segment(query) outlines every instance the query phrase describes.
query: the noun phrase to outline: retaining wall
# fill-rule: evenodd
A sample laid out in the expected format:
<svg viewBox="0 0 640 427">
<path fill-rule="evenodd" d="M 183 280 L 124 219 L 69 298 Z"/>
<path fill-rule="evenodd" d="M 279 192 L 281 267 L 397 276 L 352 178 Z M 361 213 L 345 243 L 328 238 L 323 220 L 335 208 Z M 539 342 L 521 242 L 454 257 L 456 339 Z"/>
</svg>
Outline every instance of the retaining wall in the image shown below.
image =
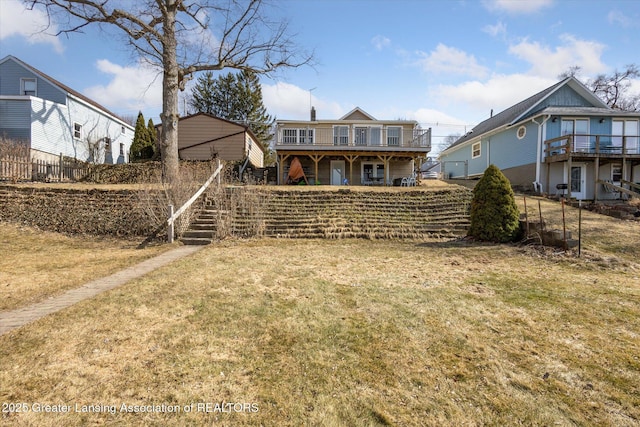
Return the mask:
<svg viewBox="0 0 640 427">
<path fill-rule="evenodd" d="M 0 221 L 19 223 L 54 232 L 120 236 L 148 236 L 155 228 L 149 216 L 145 214 L 143 202 L 139 192 L 130 190 L 68 189 L 21 187 L 5 185 L 0 187 Z"/>
</svg>

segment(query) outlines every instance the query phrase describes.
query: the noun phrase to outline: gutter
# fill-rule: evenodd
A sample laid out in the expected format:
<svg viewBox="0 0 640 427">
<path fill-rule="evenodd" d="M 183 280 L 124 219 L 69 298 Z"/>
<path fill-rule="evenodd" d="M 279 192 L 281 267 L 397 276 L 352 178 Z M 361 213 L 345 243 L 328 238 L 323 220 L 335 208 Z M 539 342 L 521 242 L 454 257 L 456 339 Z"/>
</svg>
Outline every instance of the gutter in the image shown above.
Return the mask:
<svg viewBox="0 0 640 427">
<path fill-rule="evenodd" d="M 536 177 L 533 183 L 534 189 L 540 193 L 542 193 L 542 185 L 540 181 L 541 167 L 541 159 L 543 138 L 543 134 L 542 130 L 551 116 L 550 113 L 542 116 L 542 120 L 539 124 L 536 117 L 531 119 L 532 122 L 538 125 L 538 138 L 536 158 Z"/>
</svg>

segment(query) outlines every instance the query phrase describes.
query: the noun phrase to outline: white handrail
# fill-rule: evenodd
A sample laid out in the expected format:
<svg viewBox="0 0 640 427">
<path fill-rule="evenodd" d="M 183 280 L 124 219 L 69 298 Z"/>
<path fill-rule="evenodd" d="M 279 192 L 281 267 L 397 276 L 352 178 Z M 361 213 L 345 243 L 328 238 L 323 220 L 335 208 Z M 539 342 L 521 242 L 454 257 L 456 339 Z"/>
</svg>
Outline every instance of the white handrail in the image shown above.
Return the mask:
<svg viewBox="0 0 640 427">
<path fill-rule="evenodd" d="M 190 199 L 186 202 L 176 211 L 167 219 L 168 231 L 168 237 L 169 243 L 173 243 L 173 225 L 176 219 L 197 200 L 200 196 L 208 187 L 219 174 L 223 168 L 223 165 L 218 158 L 218 166 L 210 177 Z"/>
</svg>

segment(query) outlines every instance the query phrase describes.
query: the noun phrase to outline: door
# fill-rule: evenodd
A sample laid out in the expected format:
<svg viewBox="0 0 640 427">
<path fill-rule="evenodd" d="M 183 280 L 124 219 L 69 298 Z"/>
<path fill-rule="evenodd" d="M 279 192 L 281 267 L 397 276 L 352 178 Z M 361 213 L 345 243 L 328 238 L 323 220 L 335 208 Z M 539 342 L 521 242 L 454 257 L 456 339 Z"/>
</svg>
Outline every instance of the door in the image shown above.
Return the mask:
<svg viewBox="0 0 640 427">
<path fill-rule="evenodd" d="M 586 167 L 583 163 L 582 165 L 572 165 L 571 170 L 571 197 L 581 200 L 586 199 L 585 184 Z"/>
<path fill-rule="evenodd" d="M 342 185 L 345 177 L 345 161 L 340 161 L 332 160 L 330 165 L 331 169 L 330 185 Z"/>
</svg>

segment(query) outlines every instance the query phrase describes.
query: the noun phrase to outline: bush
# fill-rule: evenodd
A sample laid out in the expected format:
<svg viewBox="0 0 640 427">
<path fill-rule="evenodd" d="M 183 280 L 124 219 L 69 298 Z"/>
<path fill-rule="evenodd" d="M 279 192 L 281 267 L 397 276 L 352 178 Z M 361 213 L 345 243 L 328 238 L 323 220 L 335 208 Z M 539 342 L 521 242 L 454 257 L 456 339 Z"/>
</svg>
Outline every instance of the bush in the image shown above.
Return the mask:
<svg viewBox="0 0 640 427">
<path fill-rule="evenodd" d="M 496 242 L 507 242 L 514 241 L 520 237 L 519 211 L 514 198 L 514 194 L 509 181 L 496 166 L 490 165 L 485 171 L 483 176 L 474 189 L 470 215 L 471 223 L 468 235 L 480 240 Z"/>
</svg>

